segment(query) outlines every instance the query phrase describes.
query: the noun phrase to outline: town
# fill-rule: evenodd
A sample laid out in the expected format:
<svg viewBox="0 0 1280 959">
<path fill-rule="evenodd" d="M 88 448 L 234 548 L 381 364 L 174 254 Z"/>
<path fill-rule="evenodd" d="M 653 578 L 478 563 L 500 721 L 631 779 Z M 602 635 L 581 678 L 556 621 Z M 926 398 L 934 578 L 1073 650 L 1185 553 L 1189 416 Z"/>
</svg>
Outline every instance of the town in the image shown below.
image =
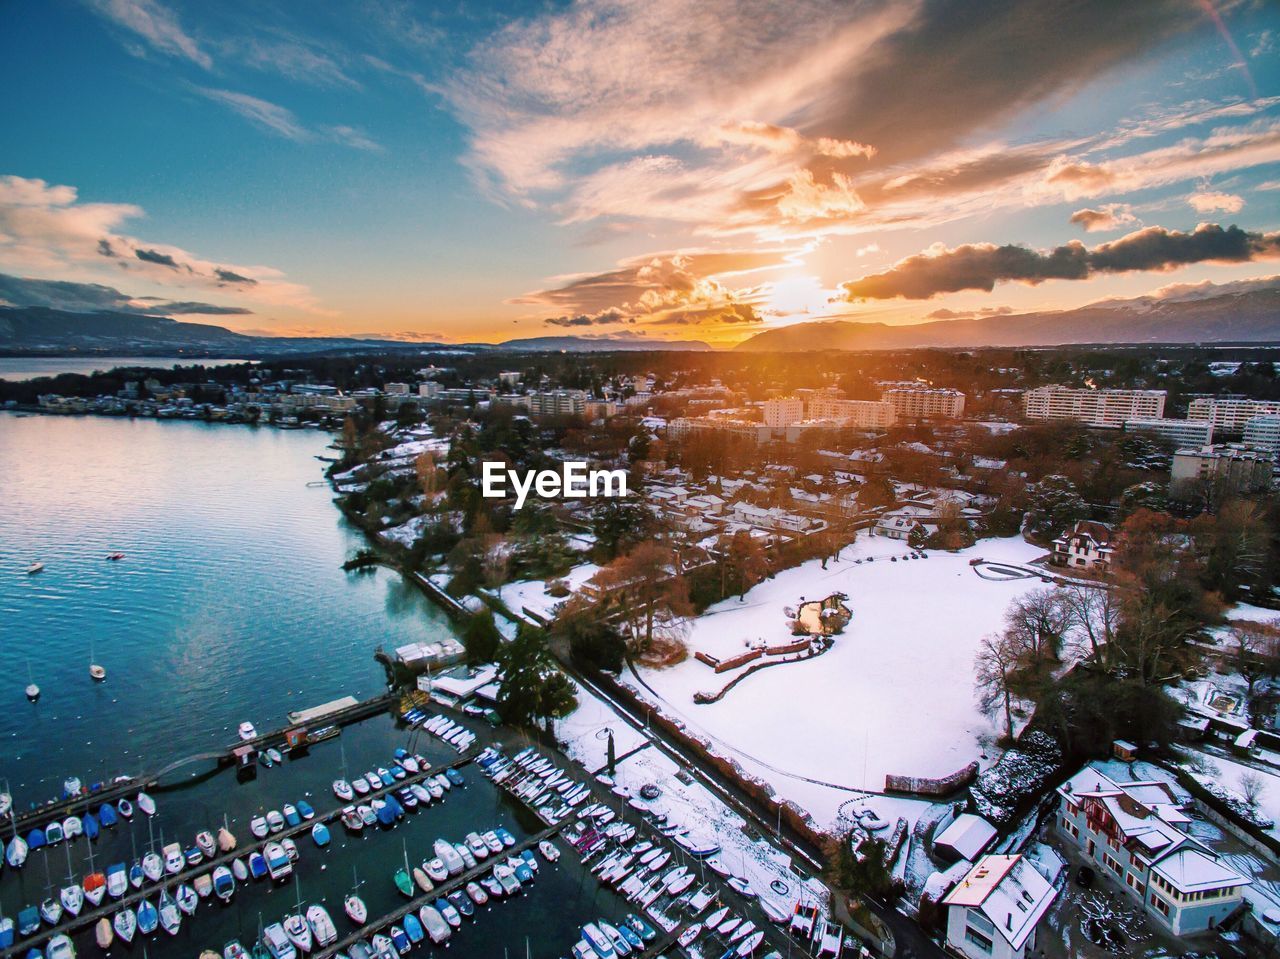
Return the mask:
<svg viewBox="0 0 1280 959">
<path fill-rule="evenodd" d="M 433 697 L 517 727 L 543 727 L 584 766 L 605 763 L 596 731 L 610 711 L 644 718 L 624 755 L 651 736 L 736 799 L 736 807 L 800 859 L 811 859 L 838 897 L 851 940 L 882 954 L 908 934 L 964 957 L 1268 952 L 1280 932 L 1280 730 L 1280 605 L 1274 477 L 1280 440 L 1280 385 L 1268 349 L 1127 348 L 766 356 L 679 354 L 552 355 L 450 350 L 428 355 L 325 358 L 111 372 L 0 386 L 5 407 L 18 415 L 99 415 L 330 431 L 329 477 L 340 508 L 370 539 L 347 566 L 398 568 L 453 617 L 460 641 L 387 651 L 388 669 Z M 623 497 L 488 481 L 530 470 L 585 479 L 587 467 L 616 474 Z M 646 752 L 617 763 L 610 733 L 611 782 L 634 790 L 662 775 Z M 688 842 L 711 842 L 708 822 Z"/>
</svg>

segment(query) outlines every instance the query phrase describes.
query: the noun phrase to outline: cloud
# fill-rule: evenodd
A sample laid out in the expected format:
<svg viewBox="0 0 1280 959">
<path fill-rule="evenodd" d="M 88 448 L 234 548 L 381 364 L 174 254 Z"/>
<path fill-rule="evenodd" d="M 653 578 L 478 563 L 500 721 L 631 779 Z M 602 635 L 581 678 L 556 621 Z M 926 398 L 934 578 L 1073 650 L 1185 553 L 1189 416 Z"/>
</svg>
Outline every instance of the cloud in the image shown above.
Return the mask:
<svg viewBox="0 0 1280 959">
<path fill-rule="evenodd" d="M 634 317 L 628 317 L 616 310 L 611 309 L 597 314 L 579 314 L 575 316 L 563 316 L 547 318 L 543 321 L 546 325 L 562 327 L 584 327 L 588 326 L 618 324 L 628 322 L 635 323 Z"/>
<path fill-rule="evenodd" d="M 217 291 L 253 302 L 319 312 L 314 298 L 307 287 L 288 281 L 280 271 L 270 267 L 211 262 L 177 246 L 138 239 L 121 231 L 126 223 L 145 215 L 139 206 L 121 203 L 81 202 L 74 187 L 9 175 L 0 177 L 0 263 L 35 274 L 58 274 L 67 279 L 91 281 L 105 277 L 129 276 L 135 284 Z"/>
<path fill-rule="evenodd" d="M 362 89 L 361 83 L 348 74 L 329 52 L 322 51 L 306 41 L 293 36 L 278 35 L 274 37 L 252 36 L 226 43 L 228 51 L 253 68 L 277 73 L 297 82 L 323 87 L 344 87 L 357 90 Z"/>
<path fill-rule="evenodd" d="M 1082 226 L 1086 232 L 1106 232 L 1136 223 L 1136 218 L 1132 213 L 1129 205 L 1120 203 L 1111 203 L 1098 208 L 1085 208 L 1073 212 L 1069 219 L 1070 223 Z"/>
<path fill-rule="evenodd" d="M 133 297 L 107 285 L 16 276 L 0 273 L 0 304 L 15 307 L 39 307 L 76 312 L 114 311 L 163 316 L 188 314 L 207 315 L 247 315 L 254 312 L 248 308 L 218 305 L 196 301 L 171 301 L 153 297 Z"/>
<path fill-rule="evenodd" d="M 175 13 L 155 0 L 91 0 L 92 7 L 101 15 L 113 23 L 130 31 L 145 40 L 150 47 L 166 55 L 186 59 L 208 70 L 213 66 L 212 60 L 192 37 L 184 31 Z"/>
<path fill-rule="evenodd" d="M 305 126 L 292 111 L 278 104 L 250 95 L 231 90 L 197 86 L 196 91 L 207 98 L 228 108 L 262 130 L 298 143 L 307 143 L 323 141 L 372 152 L 379 152 L 384 148 L 360 128 L 344 125 L 322 126 L 313 130 Z"/>
<path fill-rule="evenodd" d="M 1280 258 L 1280 232 L 1267 234 L 1246 231 L 1238 227 L 1204 223 L 1191 232 L 1170 231 L 1162 227 L 1149 227 L 1091 249 L 1075 240 L 1044 253 L 1018 245 L 971 244 L 952 249 L 936 245 L 924 253 L 905 258 L 886 271 L 843 284 L 843 299 L 852 302 L 865 299 L 926 299 L 938 294 L 966 290 L 992 291 L 997 282 L 1015 281 L 1035 285 L 1050 279 L 1083 280 L 1099 273 L 1170 270 L 1183 265 L 1202 262 L 1234 263 Z"/>
<path fill-rule="evenodd" d="M 859 247 L 856 251 L 856 256 L 860 258 L 869 255 L 880 252 L 881 248 L 878 243 L 872 241 L 872 243 Z"/>
<path fill-rule="evenodd" d="M 991 316 L 1011 315 L 1014 311 L 1011 307 L 1007 306 L 987 307 L 975 310 L 955 310 L 944 308 L 932 311 L 925 318 L 946 320 L 959 319 L 968 319 Z"/>
<path fill-rule="evenodd" d="M 1244 205 L 1243 197 L 1236 195 L 1219 192 L 1197 192 L 1187 197 L 1188 204 L 1197 212 L 1203 214 L 1219 211 L 1230 213 L 1240 212 Z"/>
</svg>

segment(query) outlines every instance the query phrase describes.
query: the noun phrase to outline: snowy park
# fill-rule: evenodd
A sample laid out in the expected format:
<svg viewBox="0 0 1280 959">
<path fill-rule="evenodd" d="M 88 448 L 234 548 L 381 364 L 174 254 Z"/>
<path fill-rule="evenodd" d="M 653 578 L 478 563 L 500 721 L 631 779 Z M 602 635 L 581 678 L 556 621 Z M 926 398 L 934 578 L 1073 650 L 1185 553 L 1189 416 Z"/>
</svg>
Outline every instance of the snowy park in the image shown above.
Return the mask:
<svg viewBox="0 0 1280 959">
<path fill-rule="evenodd" d="M 691 658 L 674 667 L 624 675 L 624 680 L 727 756 L 826 823 L 836 819 L 841 806 L 862 791 L 881 792 L 887 774 L 942 777 L 983 758 L 983 743 L 997 736 L 995 724 L 976 707 L 973 689 L 974 656 L 982 636 L 1000 629 L 1004 612 L 1011 600 L 1042 584 L 1038 576 L 983 578 L 969 564 L 976 558 L 1017 568 L 1044 554 L 1019 538 L 982 540 L 970 549 L 954 554 L 931 552 L 927 558 L 905 559 L 911 552 L 903 542 L 866 536 L 822 569 L 816 560 L 786 571 L 750 590 L 743 599 L 721 601 L 695 620 L 686 638 Z M 694 704 L 695 693 L 723 686 L 729 674 L 718 675 L 692 655 L 701 651 L 723 661 L 742 653 L 751 644 L 783 645 L 793 640 L 787 614 L 802 598 L 818 599 L 835 592 L 845 593 L 854 618 L 823 656 L 760 670 L 746 678 L 718 703 Z"/>
</svg>

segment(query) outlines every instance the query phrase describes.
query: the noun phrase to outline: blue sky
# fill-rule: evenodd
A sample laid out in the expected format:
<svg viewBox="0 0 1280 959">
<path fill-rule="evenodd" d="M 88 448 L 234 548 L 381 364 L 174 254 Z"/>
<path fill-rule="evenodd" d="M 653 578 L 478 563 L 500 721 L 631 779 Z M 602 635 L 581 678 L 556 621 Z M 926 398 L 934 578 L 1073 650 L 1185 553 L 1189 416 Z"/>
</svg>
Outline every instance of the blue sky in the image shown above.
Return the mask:
<svg viewBox="0 0 1280 959">
<path fill-rule="evenodd" d="M 1189 285 L 1267 279 L 1280 253 L 1280 7 L 1260 0 L 1154 0 L 1071 4 L 729 0 L 583 0 L 574 4 L 186 3 L 173 0 L 10 0 L 0 41 L 0 87 L 6 121 L 0 134 L 0 298 L 16 305 L 143 309 L 257 331 L 362 333 L 463 341 L 565 333 L 706 339 L 727 344 L 766 327 L 829 316 L 911 323 L 937 315 L 1064 308 L 1114 296 L 1193 295 Z"/>
</svg>

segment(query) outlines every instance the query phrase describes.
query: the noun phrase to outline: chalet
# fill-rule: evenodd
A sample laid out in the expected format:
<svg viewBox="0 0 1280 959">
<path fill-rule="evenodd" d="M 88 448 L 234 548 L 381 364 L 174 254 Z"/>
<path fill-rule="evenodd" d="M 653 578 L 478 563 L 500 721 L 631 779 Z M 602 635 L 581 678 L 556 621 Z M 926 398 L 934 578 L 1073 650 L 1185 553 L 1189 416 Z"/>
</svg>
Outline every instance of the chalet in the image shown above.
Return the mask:
<svg viewBox="0 0 1280 959">
<path fill-rule="evenodd" d="M 1062 838 L 1099 866 L 1099 872 L 1109 877 L 1144 909 L 1162 929 L 1178 937 L 1215 929 L 1243 903 L 1243 888 L 1251 882 L 1209 848 L 1183 830 L 1191 822 L 1168 784 L 1160 781 L 1117 782 L 1090 764 L 1057 789 L 1063 803 L 1055 826 Z"/>
<path fill-rule="evenodd" d="M 1110 570 L 1114 549 L 1114 532 L 1107 524 L 1091 521 L 1080 521 L 1071 529 L 1053 541 L 1050 561 L 1053 565 L 1103 572 Z"/>
<path fill-rule="evenodd" d="M 980 858 L 942 901 L 948 910 L 946 944 L 951 951 L 971 959 L 1022 959 L 1036 952 L 1038 927 L 1057 895 L 1057 891 L 1026 857 L 1019 855 L 990 855 Z"/>
</svg>

